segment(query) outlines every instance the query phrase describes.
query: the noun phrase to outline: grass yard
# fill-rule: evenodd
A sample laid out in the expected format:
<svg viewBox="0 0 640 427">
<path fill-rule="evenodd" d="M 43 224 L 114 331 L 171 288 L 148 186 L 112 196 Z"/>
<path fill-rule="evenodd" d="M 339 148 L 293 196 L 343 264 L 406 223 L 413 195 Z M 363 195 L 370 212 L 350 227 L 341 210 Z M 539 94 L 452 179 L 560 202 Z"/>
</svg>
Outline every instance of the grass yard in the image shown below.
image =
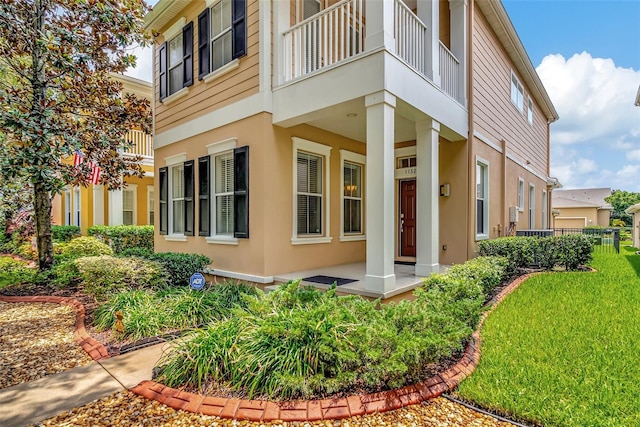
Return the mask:
<svg viewBox="0 0 640 427">
<path fill-rule="evenodd" d="M 457 392 L 460 397 L 507 414 L 514 418 L 550 427 L 593 426 L 640 426 L 640 257 L 634 248 L 622 247 L 620 254 L 595 253 L 592 265 L 598 272 L 545 273 L 531 278 L 509 297 L 489 316 L 482 330 L 482 355 L 479 365 L 473 375 L 462 383 Z"/>
</svg>

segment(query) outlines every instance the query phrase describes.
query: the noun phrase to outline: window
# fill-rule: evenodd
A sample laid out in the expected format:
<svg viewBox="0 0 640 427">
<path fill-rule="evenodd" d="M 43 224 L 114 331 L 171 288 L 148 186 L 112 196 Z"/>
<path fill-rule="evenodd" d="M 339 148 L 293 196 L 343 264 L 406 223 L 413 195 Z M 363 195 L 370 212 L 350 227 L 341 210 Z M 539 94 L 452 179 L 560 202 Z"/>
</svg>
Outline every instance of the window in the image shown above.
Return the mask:
<svg viewBox="0 0 640 427">
<path fill-rule="evenodd" d="M 294 137 L 294 219 L 292 244 L 327 243 L 332 239 L 328 236 L 329 224 L 329 159 L 330 147 Z"/>
<path fill-rule="evenodd" d="M 74 188 L 74 198 L 73 202 L 74 216 L 74 220 L 73 225 L 78 226 L 82 225 L 81 224 L 81 215 L 80 192 L 80 188 Z"/>
<path fill-rule="evenodd" d="M 547 197 L 547 191 L 543 189 L 542 194 L 542 229 L 547 229 L 547 202 L 548 204 Z"/>
<path fill-rule="evenodd" d="M 477 160 L 476 165 L 476 239 L 488 238 L 488 219 L 489 215 L 488 190 L 488 163 L 482 160 Z"/>
<path fill-rule="evenodd" d="M 194 235 L 194 161 L 191 160 L 161 168 L 159 172 L 160 188 L 160 234 L 177 235 Z"/>
<path fill-rule="evenodd" d="M 342 221 L 340 241 L 360 240 L 364 240 L 363 213 L 363 175 L 364 165 L 366 160 L 365 156 L 344 150 L 340 150 L 341 157 L 342 173 L 341 181 L 342 195 L 341 217 Z"/>
<path fill-rule="evenodd" d="M 64 199 L 65 221 L 65 225 L 72 225 L 72 214 L 71 197 L 71 193 L 69 190 L 65 190 L 64 193 Z"/>
<path fill-rule="evenodd" d="M 535 186 L 531 184 L 530 183 L 529 190 L 529 228 L 534 230 L 535 226 Z"/>
<path fill-rule="evenodd" d="M 155 197 L 154 190 L 153 186 L 147 186 L 147 209 L 148 213 L 147 218 L 147 223 L 150 225 L 154 225 L 155 215 Z"/>
<path fill-rule="evenodd" d="M 517 107 L 520 112 L 523 112 L 524 107 L 523 102 L 524 102 L 523 87 L 513 72 L 511 74 L 511 100 L 513 104 Z"/>
<path fill-rule="evenodd" d="M 221 68 L 233 60 L 246 54 L 246 0 L 219 0 L 210 7 L 204 10 L 198 17 L 198 49 L 199 61 L 198 78 L 202 79 L 209 74 Z"/>
<path fill-rule="evenodd" d="M 126 189 L 122 190 L 122 198 L 123 220 L 124 225 L 136 225 L 135 207 L 137 194 L 136 187 L 129 184 Z"/>
<path fill-rule="evenodd" d="M 159 52 L 159 95 L 161 101 L 184 88 L 193 85 L 193 22 L 190 22 L 183 27 L 179 34 L 171 38 L 160 47 Z"/>
<path fill-rule="evenodd" d="M 529 124 L 533 125 L 533 105 L 532 101 L 530 97 L 528 97 L 528 102 L 527 117 Z"/>
<path fill-rule="evenodd" d="M 249 171 L 248 146 L 238 148 L 234 148 L 235 140 L 214 144 L 210 148 L 211 156 L 202 157 L 198 160 L 199 198 L 199 210 L 200 216 L 199 235 L 212 237 L 207 240 L 211 243 L 234 243 L 236 238 L 249 238 L 248 194 L 249 184 Z M 214 178 L 210 186 L 210 177 Z"/>
<path fill-rule="evenodd" d="M 518 184 L 518 195 L 517 193 L 518 199 L 518 210 L 522 212 L 524 211 L 524 181 L 520 178 L 519 177 Z"/>
</svg>

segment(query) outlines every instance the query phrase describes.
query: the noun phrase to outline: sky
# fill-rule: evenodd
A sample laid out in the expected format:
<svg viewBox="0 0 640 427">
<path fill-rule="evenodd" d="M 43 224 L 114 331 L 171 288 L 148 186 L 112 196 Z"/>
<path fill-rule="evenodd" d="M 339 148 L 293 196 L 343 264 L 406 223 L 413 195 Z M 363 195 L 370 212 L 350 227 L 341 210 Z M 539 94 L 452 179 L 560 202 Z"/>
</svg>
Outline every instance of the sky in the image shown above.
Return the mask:
<svg viewBox="0 0 640 427">
<path fill-rule="evenodd" d="M 565 189 L 604 187 L 640 193 L 640 107 L 634 105 L 640 82 L 640 0 L 502 0 L 520 38 L 561 119 L 551 125 L 551 176 L 557 177 Z M 138 64 L 128 75 L 150 81 L 152 62 L 150 50 L 137 50 Z M 153 5 L 157 0 L 146 2 Z"/>
</svg>

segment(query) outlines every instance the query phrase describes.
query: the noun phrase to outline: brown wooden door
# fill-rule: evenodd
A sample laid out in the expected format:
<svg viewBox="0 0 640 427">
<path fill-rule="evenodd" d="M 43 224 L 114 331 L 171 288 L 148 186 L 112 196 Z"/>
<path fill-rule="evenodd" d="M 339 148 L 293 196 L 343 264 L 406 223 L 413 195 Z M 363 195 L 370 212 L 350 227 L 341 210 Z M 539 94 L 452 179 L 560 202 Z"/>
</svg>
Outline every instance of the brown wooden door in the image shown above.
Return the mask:
<svg viewBox="0 0 640 427">
<path fill-rule="evenodd" d="M 410 180 L 408 181 L 401 181 L 400 186 L 400 229 L 401 233 L 400 240 L 400 256 L 416 257 L 416 180 Z"/>
</svg>

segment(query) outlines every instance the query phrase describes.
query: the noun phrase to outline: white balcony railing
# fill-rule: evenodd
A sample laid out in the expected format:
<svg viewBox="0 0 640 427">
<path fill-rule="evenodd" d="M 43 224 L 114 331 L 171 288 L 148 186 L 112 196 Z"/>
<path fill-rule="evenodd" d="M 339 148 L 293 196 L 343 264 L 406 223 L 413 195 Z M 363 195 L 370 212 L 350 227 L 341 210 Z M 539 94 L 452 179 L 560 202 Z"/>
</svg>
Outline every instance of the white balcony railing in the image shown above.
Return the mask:
<svg viewBox="0 0 640 427">
<path fill-rule="evenodd" d="M 292 27 L 284 33 L 285 47 L 285 79 L 290 80 L 312 72 L 349 58 L 362 52 L 364 43 L 363 0 L 343 0 Z"/>
<path fill-rule="evenodd" d="M 440 41 L 439 58 L 439 67 L 441 82 L 441 87 L 445 92 L 462 104 L 462 91 L 460 79 L 460 65 L 459 61 L 449 49 Z"/>
<path fill-rule="evenodd" d="M 427 45 L 428 41 L 427 26 L 404 4 L 402 0 L 395 0 L 394 27 L 394 34 L 396 45 L 396 54 L 422 74 L 427 76 Z"/>
<path fill-rule="evenodd" d="M 153 159 L 153 152 L 152 137 L 142 131 L 138 130 L 130 130 L 126 138 L 133 143 L 132 147 L 124 151 L 125 155 L 141 156 L 144 160 Z"/>
</svg>

